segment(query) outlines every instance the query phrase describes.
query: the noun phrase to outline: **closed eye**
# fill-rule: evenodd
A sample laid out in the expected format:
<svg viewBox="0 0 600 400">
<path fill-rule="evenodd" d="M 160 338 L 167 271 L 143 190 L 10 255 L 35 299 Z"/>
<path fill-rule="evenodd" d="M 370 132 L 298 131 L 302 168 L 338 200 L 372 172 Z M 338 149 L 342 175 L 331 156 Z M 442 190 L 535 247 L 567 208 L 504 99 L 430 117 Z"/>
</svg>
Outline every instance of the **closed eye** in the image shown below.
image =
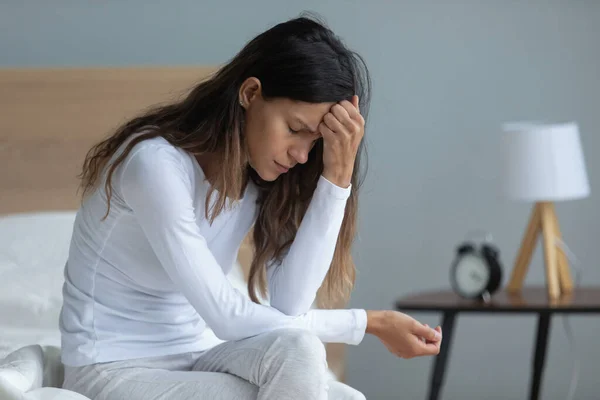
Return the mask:
<svg viewBox="0 0 600 400">
<path fill-rule="evenodd" d="M 289 126 L 289 131 L 294 134 L 296 134 L 300 131 L 294 130 L 290 127 Z"/>
</svg>

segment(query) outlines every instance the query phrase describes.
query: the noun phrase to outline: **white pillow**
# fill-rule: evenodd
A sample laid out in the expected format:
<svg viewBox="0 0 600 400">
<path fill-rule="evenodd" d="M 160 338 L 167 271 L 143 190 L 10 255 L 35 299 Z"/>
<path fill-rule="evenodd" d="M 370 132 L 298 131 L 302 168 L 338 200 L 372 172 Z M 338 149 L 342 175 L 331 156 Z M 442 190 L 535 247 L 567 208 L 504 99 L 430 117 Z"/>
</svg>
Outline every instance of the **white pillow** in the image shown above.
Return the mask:
<svg viewBox="0 0 600 400">
<path fill-rule="evenodd" d="M 44 366 L 43 353 L 41 346 L 37 345 L 29 345 L 12 352 L 0 361 L 0 394 L 4 394 L 8 398 L 14 397 L 14 394 L 26 392 L 30 390 L 42 387 Z"/>
<path fill-rule="evenodd" d="M 77 393 L 60 388 L 63 378 L 64 371 L 60 359 L 60 349 L 52 346 L 43 347 L 39 345 L 28 345 L 8 354 L 5 358 L 0 360 L 0 399 L 5 400 L 89 400 L 88 398 Z"/>
</svg>

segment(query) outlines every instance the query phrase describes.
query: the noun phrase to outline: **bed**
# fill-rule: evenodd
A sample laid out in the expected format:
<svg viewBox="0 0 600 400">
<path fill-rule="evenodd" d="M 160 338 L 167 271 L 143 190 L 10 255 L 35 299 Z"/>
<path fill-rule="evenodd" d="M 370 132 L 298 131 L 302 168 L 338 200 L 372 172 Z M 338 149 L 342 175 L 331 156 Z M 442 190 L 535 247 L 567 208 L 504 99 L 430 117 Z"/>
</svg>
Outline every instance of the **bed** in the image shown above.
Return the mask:
<svg viewBox="0 0 600 400">
<path fill-rule="evenodd" d="M 215 67 L 193 67 L 77 68 L 49 69 L 0 69 L 0 189 L 0 399 L 82 398 L 73 393 L 52 391 L 62 383 L 60 364 L 60 335 L 58 329 L 58 314 L 60 310 L 62 278 L 75 212 L 78 206 L 77 177 L 87 150 L 130 116 L 150 106 L 168 101 L 184 94 L 189 87 L 213 72 Z M 245 280 L 252 253 L 251 245 L 246 240 L 238 255 L 238 265 L 228 277 L 234 286 L 245 292 Z M 344 344 L 327 344 L 327 357 L 332 377 L 344 381 Z M 20 374 L 9 370 L 16 365 L 20 366 Z"/>
</svg>

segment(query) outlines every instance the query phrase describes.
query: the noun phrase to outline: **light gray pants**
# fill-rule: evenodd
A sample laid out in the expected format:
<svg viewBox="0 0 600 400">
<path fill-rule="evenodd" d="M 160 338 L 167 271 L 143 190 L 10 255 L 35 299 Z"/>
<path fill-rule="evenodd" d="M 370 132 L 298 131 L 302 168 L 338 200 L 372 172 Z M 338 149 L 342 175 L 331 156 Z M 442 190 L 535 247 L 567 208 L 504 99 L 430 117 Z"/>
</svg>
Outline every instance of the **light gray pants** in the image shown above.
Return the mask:
<svg viewBox="0 0 600 400">
<path fill-rule="evenodd" d="M 95 364 L 81 367 L 66 367 L 63 388 L 77 392 L 94 400 L 196 400 L 207 399 L 244 400 L 248 399 L 301 400 L 365 400 L 363 394 L 347 385 L 330 379 L 327 373 L 325 347 L 318 338 L 309 332 L 295 329 L 282 329 L 238 341 L 225 342 L 206 351 Z"/>
</svg>

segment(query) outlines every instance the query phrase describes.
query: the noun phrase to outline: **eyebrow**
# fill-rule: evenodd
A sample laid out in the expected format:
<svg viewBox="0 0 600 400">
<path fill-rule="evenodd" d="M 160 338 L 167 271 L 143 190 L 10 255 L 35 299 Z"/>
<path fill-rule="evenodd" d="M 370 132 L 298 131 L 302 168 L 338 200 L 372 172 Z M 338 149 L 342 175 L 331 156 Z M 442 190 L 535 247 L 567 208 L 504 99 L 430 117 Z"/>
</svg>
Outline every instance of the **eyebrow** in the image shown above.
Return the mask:
<svg viewBox="0 0 600 400">
<path fill-rule="evenodd" d="M 306 130 L 311 133 L 316 134 L 318 133 L 316 129 L 311 129 L 308 125 L 298 118 L 296 118 L 296 121 L 301 125 L 304 130 Z"/>
</svg>

